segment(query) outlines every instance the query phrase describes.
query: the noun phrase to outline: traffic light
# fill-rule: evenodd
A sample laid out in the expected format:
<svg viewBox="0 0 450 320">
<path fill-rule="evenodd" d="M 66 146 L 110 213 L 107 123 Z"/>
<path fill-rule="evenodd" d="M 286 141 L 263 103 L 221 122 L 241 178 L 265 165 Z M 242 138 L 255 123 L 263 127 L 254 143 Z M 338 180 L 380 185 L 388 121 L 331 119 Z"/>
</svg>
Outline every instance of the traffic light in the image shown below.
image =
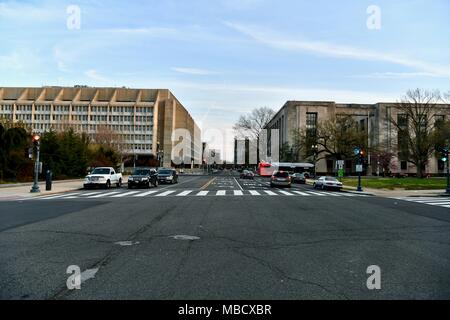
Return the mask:
<svg viewBox="0 0 450 320">
<path fill-rule="evenodd" d="M 35 146 L 39 146 L 40 142 L 40 137 L 39 135 L 35 135 L 32 137 L 33 145 Z"/>
<path fill-rule="evenodd" d="M 450 161 L 449 160 L 449 149 L 448 147 L 444 147 L 442 154 L 441 161 L 446 162 Z"/>
</svg>

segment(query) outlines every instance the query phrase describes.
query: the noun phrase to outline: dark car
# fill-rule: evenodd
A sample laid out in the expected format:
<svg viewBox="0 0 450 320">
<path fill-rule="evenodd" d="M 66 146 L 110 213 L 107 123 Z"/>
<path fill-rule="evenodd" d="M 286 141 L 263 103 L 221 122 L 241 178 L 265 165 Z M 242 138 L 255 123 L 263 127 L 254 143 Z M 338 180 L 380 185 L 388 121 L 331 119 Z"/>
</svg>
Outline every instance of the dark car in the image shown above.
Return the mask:
<svg viewBox="0 0 450 320">
<path fill-rule="evenodd" d="M 289 172 L 282 171 L 278 171 L 273 174 L 271 178 L 271 185 L 270 183 L 271 188 L 280 187 L 286 187 L 291 188 L 292 184 L 291 176 L 290 176 Z"/>
<path fill-rule="evenodd" d="M 128 188 L 131 189 L 134 187 L 145 187 L 149 188 L 152 186 L 157 187 L 158 185 L 158 180 L 157 171 L 153 169 L 145 168 L 137 168 L 133 173 L 128 179 Z"/>
<path fill-rule="evenodd" d="M 165 183 L 174 184 L 178 183 L 178 174 L 176 170 L 172 169 L 162 169 L 158 170 L 158 179 L 159 183 Z"/>
<path fill-rule="evenodd" d="M 305 184 L 306 184 L 306 178 L 305 174 L 301 173 L 296 173 L 291 176 L 292 182 L 292 183 Z"/>
<path fill-rule="evenodd" d="M 255 178 L 255 174 L 252 172 L 248 170 L 245 170 L 241 173 L 240 178 L 243 179 L 248 179 L 253 180 Z"/>
</svg>

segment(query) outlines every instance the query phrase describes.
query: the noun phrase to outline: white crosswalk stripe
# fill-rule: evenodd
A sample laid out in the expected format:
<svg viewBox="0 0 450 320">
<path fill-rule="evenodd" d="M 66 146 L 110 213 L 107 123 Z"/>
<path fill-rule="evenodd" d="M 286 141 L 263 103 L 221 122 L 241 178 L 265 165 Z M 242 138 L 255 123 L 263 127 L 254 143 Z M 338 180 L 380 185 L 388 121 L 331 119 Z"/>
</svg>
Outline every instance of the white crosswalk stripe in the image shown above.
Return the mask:
<svg viewBox="0 0 450 320">
<path fill-rule="evenodd" d="M 113 192 L 111 193 L 107 193 L 109 194 L 103 193 L 99 194 L 99 195 L 92 196 L 86 197 L 90 199 L 95 199 L 100 198 L 107 197 L 121 193 L 119 192 Z"/>
<path fill-rule="evenodd" d="M 286 191 L 278 191 L 283 195 L 289 196 L 293 196 L 295 195 Z"/>
<path fill-rule="evenodd" d="M 49 200 L 58 199 L 74 196 L 79 195 L 79 193 L 70 193 L 72 194 L 68 194 L 53 196 L 39 198 L 39 200 Z"/>
<path fill-rule="evenodd" d="M 153 190 L 151 191 L 150 191 L 142 193 L 135 195 L 133 196 L 136 197 L 145 197 L 156 193 L 159 191 Z"/>
<path fill-rule="evenodd" d="M 442 198 L 395 198 L 393 199 L 409 202 L 432 206 L 446 208 L 450 208 L 450 199 Z"/>
<path fill-rule="evenodd" d="M 156 195 L 156 197 L 164 197 L 172 194 L 176 192 L 174 191 L 166 191 L 166 192 L 159 194 Z"/>
<path fill-rule="evenodd" d="M 278 189 L 268 190 L 224 190 L 210 191 L 204 190 L 200 191 L 190 190 L 159 190 L 156 189 L 148 191 L 140 190 L 132 191 L 116 191 L 112 192 L 108 191 L 102 192 L 80 193 L 81 192 L 35 198 L 40 200 L 75 199 L 92 199 L 111 198 L 115 199 L 126 198 L 165 197 L 169 196 L 182 197 L 194 196 L 199 197 L 213 196 L 222 197 L 228 197 L 232 196 L 236 197 L 253 196 L 268 196 L 272 197 L 277 196 L 285 196 L 292 197 L 296 196 L 309 197 L 313 196 L 322 197 L 338 197 L 347 196 L 356 197 L 361 195 L 356 194 L 324 192 L 320 191 L 310 191 L 304 190 L 300 191 L 292 189 L 288 191 Z M 416 202 L 426 204 L 441 206 L 450 206 L 450 200 L 442 199 L 416 199 Z"/>
<path fill-rule="evenodd" d="M 137 193 L 139 193 L 139 191 L 133 191 L 131 192 L 123 193 L 112 196 L 112 198 L 120 198 L 136 194 Z"/>
<path fill-rule="evenodd" d="M 302 196 L 311 196 L 311 195 L 304 192 L 298 191 L 292 191 L 295 193 Z"/>
<path fill-rule="evenodd" d="M 186 191 L 185 191 L 177 195 L 178 197 L 182 197 L 187 196 L 193 192 L 194 191 L 188 190 Z"/>
</svg>

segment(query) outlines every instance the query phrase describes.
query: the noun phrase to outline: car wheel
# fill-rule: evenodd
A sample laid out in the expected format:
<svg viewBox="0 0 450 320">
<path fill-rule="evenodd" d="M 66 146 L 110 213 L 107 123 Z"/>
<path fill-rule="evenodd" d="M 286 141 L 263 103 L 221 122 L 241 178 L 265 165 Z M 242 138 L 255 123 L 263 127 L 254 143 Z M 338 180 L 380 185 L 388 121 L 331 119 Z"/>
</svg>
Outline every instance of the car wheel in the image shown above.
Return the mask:
<svg viewBox="0 0 450 320">
<path fill-rule="evenodd" d="M 153 185 L 156 189 L 158 186 L 158 182 L 156 179 L 155 182 L 154 181 Z"/>
<path fill-rule="evenodd" d="M 323 185 L 322 184 L 321 188 L 324 192 L 325 189 L 325 186 Z"/>
<path fill-rule="evenodd" d="M 122 186 L 122 179 L 119 179 L 119 181 L 116 185 L 117 188 L 121 188 Z"/>
<path fill-rule="evenodd" d="M 111 187 L 111 183 L 109 179 L 106 184 L 106 189 L 110 189 Z"/>
</svg>

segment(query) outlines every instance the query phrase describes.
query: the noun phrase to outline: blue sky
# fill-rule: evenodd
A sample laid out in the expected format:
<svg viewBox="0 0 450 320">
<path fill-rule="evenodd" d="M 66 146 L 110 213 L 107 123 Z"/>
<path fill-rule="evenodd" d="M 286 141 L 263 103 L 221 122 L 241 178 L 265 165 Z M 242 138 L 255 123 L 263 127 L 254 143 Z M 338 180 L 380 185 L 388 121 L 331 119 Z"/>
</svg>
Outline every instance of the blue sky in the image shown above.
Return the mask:
<svg viewBox="0 0 450 320">
<path fill-rule="evenodd" d="M 256 107 L 267 106 L 277 110 L 288 100 L 324 100 L 373 103 L 400 99 L 407 89 L 419 87 L 430 89 L 450 90 L 450 0 L 369 0 L 313 1 L 231 0 L 79 1 L 30 0 L 26 1 L 0 1 L 0 86 L 76 85 L 170 88 L 203 128 L 229 129 L 240 115 Z M 377 5 L 381 11 L 381 30 L 370 30 L 367 26 L 367 7 Z M 67 29 L 68 5 L 77 5 L 81 10 L 81 29 L 75 30 Z"/>
</svg>

